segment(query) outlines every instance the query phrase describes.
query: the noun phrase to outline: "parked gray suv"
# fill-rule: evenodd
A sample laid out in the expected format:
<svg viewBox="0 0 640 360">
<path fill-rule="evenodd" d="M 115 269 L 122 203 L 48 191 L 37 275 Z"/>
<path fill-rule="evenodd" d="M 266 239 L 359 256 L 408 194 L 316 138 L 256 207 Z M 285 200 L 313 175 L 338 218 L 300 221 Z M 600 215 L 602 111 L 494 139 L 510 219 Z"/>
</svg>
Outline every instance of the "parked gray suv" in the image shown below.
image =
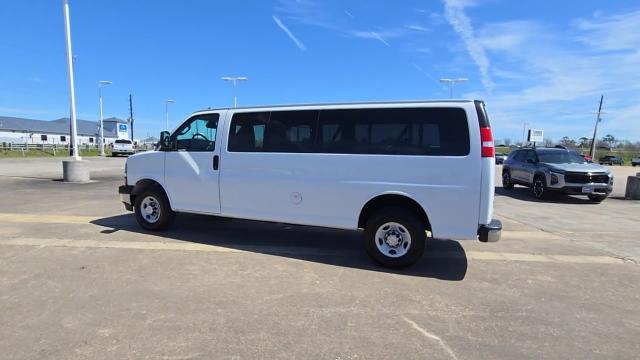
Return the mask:
<svg viewBox="0 0 640 360">
<path fill-rule="evenodd" d="M 595 164 L 586 162 L 583 157 L 568 150 L 555 148 L 527 148 L 514 151 L 505 162 L 502 172 L 503 189 L 511 189 L 517 184 L 531 187 L 533 195 L 540 200 L 549 192 L 557 192 L 576 195 L 587 195 L 592 202 L 601 202 L 611 193 L 613 184 L 613 174 L 605 167 Z"/>
</svg>

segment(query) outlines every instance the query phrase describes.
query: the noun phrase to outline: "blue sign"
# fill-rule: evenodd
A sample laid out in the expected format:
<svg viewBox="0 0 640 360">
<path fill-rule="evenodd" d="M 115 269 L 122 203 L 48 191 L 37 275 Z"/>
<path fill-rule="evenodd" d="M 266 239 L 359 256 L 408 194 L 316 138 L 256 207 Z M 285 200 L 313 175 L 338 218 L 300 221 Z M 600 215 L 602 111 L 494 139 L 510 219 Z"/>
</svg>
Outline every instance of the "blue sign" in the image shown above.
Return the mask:
<svg viewBox="0 0 640 360">
<path fill-rule="evenodd" d="M 127 126 L 126 124 L 119 124 L 119 131 L 122 132 L 126 132 L 128 131 Z"/>
</svg>

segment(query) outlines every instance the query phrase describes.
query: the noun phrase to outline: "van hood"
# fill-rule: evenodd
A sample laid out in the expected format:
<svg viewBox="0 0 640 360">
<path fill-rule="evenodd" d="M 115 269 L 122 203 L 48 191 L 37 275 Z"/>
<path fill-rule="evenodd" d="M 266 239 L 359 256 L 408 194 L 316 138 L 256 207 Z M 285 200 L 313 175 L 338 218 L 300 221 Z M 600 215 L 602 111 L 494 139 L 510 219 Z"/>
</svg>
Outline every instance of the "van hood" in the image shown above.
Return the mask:
<svg viewBox="0 0 640 360">
<path fill-rule="evenodd" d="M 609 170 L 605 167 L 598 164 L 591 163 L 577 164 L 568 163 L 564 164 L 548 163 L 542 163 L 550 170 L 561 172 L 582 172 L 589 173 L 600 172 L 609 173 Z"/>
</svg>

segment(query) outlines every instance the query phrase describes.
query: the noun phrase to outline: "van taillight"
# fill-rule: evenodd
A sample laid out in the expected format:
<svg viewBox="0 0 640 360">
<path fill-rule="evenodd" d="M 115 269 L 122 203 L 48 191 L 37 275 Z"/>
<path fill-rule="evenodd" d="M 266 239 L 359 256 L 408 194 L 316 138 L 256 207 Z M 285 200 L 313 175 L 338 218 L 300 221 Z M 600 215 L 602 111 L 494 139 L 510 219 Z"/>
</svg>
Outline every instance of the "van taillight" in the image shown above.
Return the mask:
<svg viewBox="0 0 640 360">
<path fill-rule="evenodd" d="M 482 157 L 495 157 L 495 151 L 493 138 L 491 128 L 489 127 L 480 127 L 481 143 L 481 153 Z"/>
</svg>

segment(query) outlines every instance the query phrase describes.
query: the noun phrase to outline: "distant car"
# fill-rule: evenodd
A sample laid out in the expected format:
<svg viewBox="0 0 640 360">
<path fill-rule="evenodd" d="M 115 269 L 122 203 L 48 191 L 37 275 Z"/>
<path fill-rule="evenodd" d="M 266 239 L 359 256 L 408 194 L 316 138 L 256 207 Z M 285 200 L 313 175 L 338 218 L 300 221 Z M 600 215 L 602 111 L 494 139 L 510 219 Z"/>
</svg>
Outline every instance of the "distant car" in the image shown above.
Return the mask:
<svg viewBox="0 0 640 360">
<path fill-rule="evenodd" d="M 606 168 L 601 165 L 586 163 L 581 156 L 568 150 L 553 148 L 530 148 L 513 151 L 505 162 L 502 172 L 502 183 L 504 189 L 512 189 L 516 184 L 531 187 L 534 197 L 541 199 L 549 192 L 557 192 L 575 195 L 587 195 L 592 202 L 601 202 L 611 193 L 613 185 L 613 174 Z"/>
<path fill-rule="evenodd" d="M 495 156 L 495 163 L 498 164 L 503 164 L 506 159 L 508 158 L 508 154 L 500 153 L 496 153 Z"/>
<path fill-rule="evenodd" d="M 624 165 L 624 161 L 621 157 L 617 156 L 609 155 L 607 155 L 600 158 L 599 159 L 599 164 L 602 165 L 606 164 L 611 165 Z"/>
<path fill-rule="evenodd" d="M 632 167 L 633 166 L 640 166 L 640 155 L 639 155 L 635 157 L 631 160 Z"/>
<path fill-rule="evenodd" d="M 135 151 L 133 144 L 131 140 L 123 139 L 119 139 L 114 142 L 112 149 L 112 156 L 125 155 L 132 155 L 136 152 Z"/>
<path fill-rule="evenodd" d="M 593 162 L 593 158 L 589 155 L 587 154 L 583 154 L 582 156 L 585 161 L 590 163 Z"/>
</svg>

